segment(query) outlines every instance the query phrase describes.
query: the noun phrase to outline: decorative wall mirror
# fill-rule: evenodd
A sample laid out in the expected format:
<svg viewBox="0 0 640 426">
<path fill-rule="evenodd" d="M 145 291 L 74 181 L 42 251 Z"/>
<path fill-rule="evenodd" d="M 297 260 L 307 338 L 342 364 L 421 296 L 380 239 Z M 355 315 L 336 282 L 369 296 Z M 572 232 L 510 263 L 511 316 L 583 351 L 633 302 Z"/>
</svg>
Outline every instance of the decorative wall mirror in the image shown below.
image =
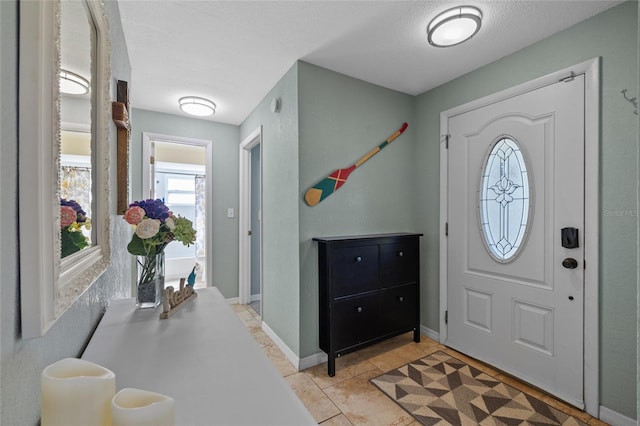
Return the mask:
<svg viewBox="0 0 640 426">
<path fill-rule="evenodd" d="M 22 338 L 41 337 L 108 266 L 110 261 L 109 220 L 109 184 L 110 63 L 107 19 L 101 2 L 92 0 L 58 0 L 20 3 L 19 172 L 20 250 L 20 275 Z M 68 231 L 69 209 L 61 208 L 61 198 L 77 202 L 91 221 L 90 228 L 78 214 L 75 218 L 79 235 L 71 235 L 71 239 L 86 241 L 79 248 L 69 251 L 64 231 Z M 69 172 L 83 172 L 70 189 Z M 67 83 L 76 86 L 77 92 L 68 93 Z"/>
</svg>

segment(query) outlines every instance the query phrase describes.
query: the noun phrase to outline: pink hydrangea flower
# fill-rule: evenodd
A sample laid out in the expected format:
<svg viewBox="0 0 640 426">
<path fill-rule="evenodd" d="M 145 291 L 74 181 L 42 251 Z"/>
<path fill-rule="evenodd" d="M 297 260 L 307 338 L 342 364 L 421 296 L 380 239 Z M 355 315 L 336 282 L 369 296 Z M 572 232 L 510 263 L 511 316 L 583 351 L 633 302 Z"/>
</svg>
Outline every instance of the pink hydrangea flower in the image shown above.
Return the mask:
<svg viewBox="0 0 640 426">
<path fill-rule="evenodd" d="M 126 211 L 124 215 L 124 219 L 130 224 L 135 225 L 139 224 L 144 218 L 145 214 L 145 210 L 138 206 L 132 206 Z"/>
<path fill-rule="evenodd" d="M 77 214 L 75 210 L 70 206 L 61 206 L 60 211 L 60 216 L 61 216 L 60 220 L 61 228 L 66 228 L 72 224 L 77 220 Z"/>
</svg>

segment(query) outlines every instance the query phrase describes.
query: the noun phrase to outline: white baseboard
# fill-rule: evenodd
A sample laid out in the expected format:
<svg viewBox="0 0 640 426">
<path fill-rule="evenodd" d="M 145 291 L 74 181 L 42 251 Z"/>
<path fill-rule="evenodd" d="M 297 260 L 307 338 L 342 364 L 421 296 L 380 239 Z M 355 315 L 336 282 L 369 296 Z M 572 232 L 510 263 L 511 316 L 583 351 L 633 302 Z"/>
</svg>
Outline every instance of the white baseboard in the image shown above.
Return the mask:
<svg viewBox="0 0 640 426">
<path fill-rule="evenodd" d="M 327 361 L 328 357 L 323 351 L 303 358 L 300 358 L 284 343 L 274 331 L 263 321 L 262 324 L 262 329 L 271 339 L 298 371 L 300 371 L 309 368 Z"/>
<path fill-rule="evenodd" d="M 600 406 L 600 420 L 608 423 L 614 426 L 637 426 L 638 422 L 635 420 L 625 416 L 604 406 Z"/>
<path fill-rule="evenodd" d="M 285 356 L 293 365 L 299 372 L 300 368 L 300 359 L 268 325 L 266 322 L 262 321 L 262 329 L 265 333 L 283 353 Z"/>
<path fill-rule="evenodd" d="M 301 358 L 296 355 L 277 335 L 265 322 L 262 322 L 262 329 L 272 340 L 294 366 L 299 371 L 321 364 L 327 361 L 328 357 L 326 353 L 320 352 Z M 436 341 L 439 341 L 439 333 L 432 330 L 424 326 L 420 326 L 421 335 L 422 334 Z"/>
<path fill-rule="evenodd" d="M 225 300 L 230 304 L 238 304 L 239 302 L 239 297 L 235 297 L 233 298 L 229 298 Z M 255 295 L 251 295 L 251 302 L 257 301 L 261 300 L 261 295 L 259 294 Z"/>
<path fill-rule="evenodd" d="M 320 352 L 300 359 L 298 369 L 299 371 L 327 362 L 328 358 L 327 354 L 323 352 Z"/>
<path fill-rule="evenodd" d="M 420 332 L 427 337 L 437 342 L 440 342 L 440 338 L 439 333 L 422 325 L 420 327 Z"/>
</svg>

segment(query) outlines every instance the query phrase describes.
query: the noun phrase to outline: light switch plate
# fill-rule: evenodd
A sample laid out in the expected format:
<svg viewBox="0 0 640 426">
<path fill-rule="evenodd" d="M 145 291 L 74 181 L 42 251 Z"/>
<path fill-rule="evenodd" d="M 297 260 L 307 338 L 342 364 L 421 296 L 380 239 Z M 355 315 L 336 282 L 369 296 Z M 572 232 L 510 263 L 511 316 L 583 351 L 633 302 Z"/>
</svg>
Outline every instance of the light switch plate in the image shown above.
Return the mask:
<svg viewBox="0 0 640 426">
<path fill-rule="evenodd" d="M 230 218 L 234 218 L 235 215 L 234 208 L 228 208 L 227 213 L 227 217 Z"/>
</svg>

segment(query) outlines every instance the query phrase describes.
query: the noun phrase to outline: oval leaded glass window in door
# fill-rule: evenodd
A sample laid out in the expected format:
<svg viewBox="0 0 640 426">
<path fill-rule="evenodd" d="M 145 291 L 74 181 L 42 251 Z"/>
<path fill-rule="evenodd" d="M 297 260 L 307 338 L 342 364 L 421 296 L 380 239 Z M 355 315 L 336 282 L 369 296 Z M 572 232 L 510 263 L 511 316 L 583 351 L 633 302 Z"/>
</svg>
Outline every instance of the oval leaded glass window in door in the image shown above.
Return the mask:
<svg viewBox="0 0 640 426">
<path fill-rule="evenodd" d="M 502 137 L 493 146 L 489 153 L 483 168 L 480 185 L 479 198 L 480 227 L 484 242 L 491 256 L 496 260 L 503 263 L 514 260 L 525 240 L 531 218 L 530 205 L 530 190 L 527 166 L 521 150 L 516 141 L 508 137 Z"/>
</svg>

